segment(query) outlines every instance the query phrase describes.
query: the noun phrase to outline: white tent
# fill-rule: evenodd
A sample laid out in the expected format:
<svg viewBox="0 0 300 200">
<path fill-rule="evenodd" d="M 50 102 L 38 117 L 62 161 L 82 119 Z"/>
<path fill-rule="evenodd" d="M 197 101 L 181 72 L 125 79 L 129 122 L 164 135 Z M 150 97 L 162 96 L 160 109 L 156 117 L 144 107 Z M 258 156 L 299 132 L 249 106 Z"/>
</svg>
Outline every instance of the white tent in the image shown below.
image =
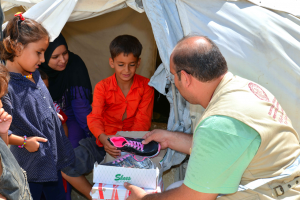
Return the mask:
<svg viewBox="0 0 300 200">
<path fill-rule="evenodd" d="M 17 6 L 22 6 L 26 11 L 25 16 L 41 22 L 47 29 L 53 40 L 61 31 L 66 35 L 71 50 L 80 55 L 86 63 L 92 80 L 93 84 L 113 73 L 108 70 L 108 43 L 117 35 L 127 33 L 137 36 L 141 41 L 144 47 L 142 58 L 143 65 L 137 73 L 151 78 L 150 85 L 154 86 L 159 92 L 167 96 L 171 106 L 171 110 L 168 125 L 169 130 L 181 131 L 191 133 L 193 125 L 197 120 L 203 109 L 199 106 L 191 105 L 182 98 L 173 84 L 167 79 L 172 77 L 169 72 L 169 57 L 173 48 L 178 40 L 189 33 L 196 32 L 209 37 L 217 44 L 228 62 L 229 70 L 235 74 L 257 82 L 272 92 L 277 98 L 274 102 L 275 110 L 284 108 L 296 129 L 300 133 L 299 113 L 300 91 L 298 87 L 300 83 L 300 59 L 298 55 L 300 51 L 300 2 L 295 0 L 202 0 L 80 0 L 2 0 L 2 6 L 5 11 Z M 164 170 L 182 161 L 185 156 L 169 149 L 164 164 Z M 154 71 L 156 55 L 156 44 L 159 51 L 162 63 L 152 76 Z M 169 88 L 168 93 L 165 92 L 165 88 Z"/>
</svg>

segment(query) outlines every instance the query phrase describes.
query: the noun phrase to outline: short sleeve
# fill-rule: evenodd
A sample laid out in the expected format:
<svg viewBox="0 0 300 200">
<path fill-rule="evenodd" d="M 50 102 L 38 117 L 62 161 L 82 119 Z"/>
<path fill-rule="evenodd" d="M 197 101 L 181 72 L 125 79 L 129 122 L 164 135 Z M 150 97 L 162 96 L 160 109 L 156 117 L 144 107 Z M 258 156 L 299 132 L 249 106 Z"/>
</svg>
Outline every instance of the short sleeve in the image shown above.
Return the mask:
<svg viewBox="0 0 300 200">
<path fill-rule="evenodd" d="M 204 193 L 208 193 L 229 194 L 237 191 L 242 176 L 245 170 L 255 155 L 260 145 L 261 139 L 259 133 L 250 127 L 238 120 L 225 116 L 212 116 L 207 118 L 198 125 L 193 137 L 193 145 L 184 182 L 186 186 L 194 190 Z"/>
</svg>

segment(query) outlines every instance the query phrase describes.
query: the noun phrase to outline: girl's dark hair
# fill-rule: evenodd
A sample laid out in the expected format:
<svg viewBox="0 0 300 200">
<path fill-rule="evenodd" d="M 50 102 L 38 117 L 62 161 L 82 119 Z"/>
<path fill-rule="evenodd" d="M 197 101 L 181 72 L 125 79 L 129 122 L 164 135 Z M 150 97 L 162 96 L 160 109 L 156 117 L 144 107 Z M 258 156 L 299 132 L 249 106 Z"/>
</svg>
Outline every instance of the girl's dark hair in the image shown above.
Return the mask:
<svg viewBox="0 0 300 200">
<path fill-rule="evenodd" d="M 34 20 L 26 18 L 23 22 L 18 15 L 16 16 L 10 20 L 7 25 L 3 32 L 3 41 L 0 42 L 0 54 L 1 60 L 8 60 L 12 62 L 13 62 L 15 55 L 16 57 L 16 52 L 21 50 L 21 49 L 26 47 L 29 43 L 36 42 L 43 38 L 48 37 L 49 39 L 49 36 L 47 30 L 39 23 Z"/>
<path fill-rule="evenodd" d="M 7 93 L 8 89 L 9 75 L 9 73 L 6 67 L 0 63 L 0 98 Z"/>
<path fill-rule="evenodd" d="M 138 39 L 136 37 L 129 35 L 119 35 L 121 36 L 117 36 L 110 44 L 109 49 L 110 47 L 111 58 L 113 59 L 117 56 L 122 53 L 126 56 L 131 53 L 135 56 L 133 57 L 139 58 L 141 54 L 142 50 L 142 46 Z"/>
</svg>

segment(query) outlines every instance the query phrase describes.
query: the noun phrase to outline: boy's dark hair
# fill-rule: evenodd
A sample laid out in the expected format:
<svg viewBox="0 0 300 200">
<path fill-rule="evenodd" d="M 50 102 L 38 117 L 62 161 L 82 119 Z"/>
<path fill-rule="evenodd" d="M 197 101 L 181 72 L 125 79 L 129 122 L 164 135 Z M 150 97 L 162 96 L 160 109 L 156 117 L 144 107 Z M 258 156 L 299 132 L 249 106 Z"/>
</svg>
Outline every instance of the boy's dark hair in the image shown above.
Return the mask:
<svg viewBox="0 0 300 200">
<path fill-rule="evenodd" d="M 43 70 L 39 69 L 38 68 L 39 73 L 40 73 L 42 81 L 43 80 L 48 80 L 48 76 Z"/>
<path fill-rule="evenodd" d="M 178 73 L 182 70 L 198 79 L 199 81 L 203 82 L 207 82 L 219 77 L 224 74 L 228 71 L 227 63 L 216 44 L 211 40 L 207 37 L 196 34 L 191 34 L 186 36 L 179 41 L 173 52 L 173 64 L 174 62 L 176 72 L 180 81 L 181 77 L 181 73 Z M 202 38 L 207 41 L 208 44 L 196 43 L 192 46 L 184 43 L 185 40 L 192 37 L 197 37 Z"/>
<path fill-rule="evenodd" d="M 135 56 L 133 57 L 139 58 L 141 54 L 142 48 L 142 46 L 138 39 L 136 37 L 129 35 L 119 35 L 121 36 L 117 36 L 110 44 L 109 49 L 110 47 L 111 58 L 113 59 L 117 56 L 122 53 L 126 56 L 131 53 Z"/>
<path fill-rule="evenodd" d="M 47 31 L 42 25 L 35 21 L 31 19 L 26 19 L 22 21 L 19 16 L 16 16 L 10 20 L 7 25 L 3 32 L 3 41 L 0 42 L 0 50 L 1 56 L 0 56 L 2 60 L 8 60 L 12 62 L 13 62 L 15 55 L 16 57 L 16 52 L 26 47 L 29 43 L 36 42 L 43 38 L 47 37 L 49 38 L 48 32 Z"/>
<path fill-rule="evenodd" d="M 4 65 L 0 64 L 0 98 L 8 92 L 9 74 L 9 73 L 7 69 Z"/>
</svg>

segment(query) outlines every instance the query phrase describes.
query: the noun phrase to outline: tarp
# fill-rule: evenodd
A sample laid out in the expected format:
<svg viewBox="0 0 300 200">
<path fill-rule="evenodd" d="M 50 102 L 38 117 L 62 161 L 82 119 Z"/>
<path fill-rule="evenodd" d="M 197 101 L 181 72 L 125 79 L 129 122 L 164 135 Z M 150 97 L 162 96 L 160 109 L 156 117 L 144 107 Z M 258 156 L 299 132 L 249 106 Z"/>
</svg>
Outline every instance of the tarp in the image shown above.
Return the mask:
<svg viewBox="0 0 300 200">
<path fill-rule="evenodd" d="M 129 0 L 64 0 L 2 0 L 1 4 L 4 11 L 6 11 L 14 7 L 23 6 L 25 10 L 29 10 L 23 15 L 29 18 L 34 19 L 42 24 L 49 32 L 51 40 L 52 41 L 57 37 L 63 28 L 67 21 L 70 22 L 83 20 L 95 17 L 114 11 L 129 7 L 141 13 L 143 12 L 141 1 Z"/>
</svg>

